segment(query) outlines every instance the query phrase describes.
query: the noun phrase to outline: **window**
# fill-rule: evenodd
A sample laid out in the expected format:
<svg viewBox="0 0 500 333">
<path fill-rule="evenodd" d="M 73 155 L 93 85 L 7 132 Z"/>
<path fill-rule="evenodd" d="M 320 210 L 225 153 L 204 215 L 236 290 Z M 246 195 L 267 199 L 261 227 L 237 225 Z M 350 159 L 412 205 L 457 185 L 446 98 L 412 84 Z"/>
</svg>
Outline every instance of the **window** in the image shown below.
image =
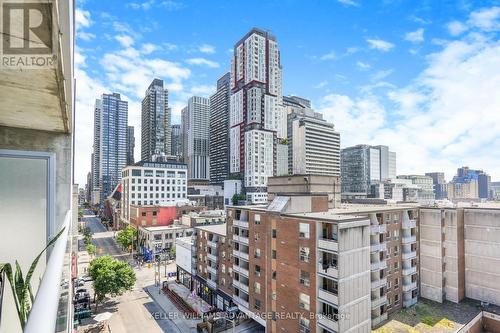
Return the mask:
<svg viewBox="0 0 500 333">
<path fill-rule="evenodd" d="M 272 238 L 276 239 L 277 237 L 277 230 L 276 229 L 272 229 Z"/>
<path fill-rule="evenodd" d="M 254 286 L 255 293 L 260 294 L 261 290 L 261 288 L 260 283 L 256 282 L 255 281 Z"/>
<path fill-rule="evenodd" d="M 310 333 L 310 327 L 309 329 L 310 323 L 310 321 L 309 320 L 304 318 L 301 316 L 299 319 L 299 333 Z"/>
<path fill-rule="evenodd" d="M 133 169 L 132 172 L 132 176 L 141 176 L 142 174 L 141 175 L 141 170 L 139 169 Z"/>
<path fill-rule="evenodd" d="M 399 229 L 395 229 L 397 230 L 393 230 L 393 239 L 396 240 L 399 238 Z"/>
<path fill-rule="evenodd" d="M 310 284 L 310 273 L 306 271 L 300 270 L 299 283 L 305 286 L 309 286 Z"/>
<path fill-rule="evenodd" d="M 397 305 L 399 304 L 399 296 L 397 293 L 394 297 L 394 304 Z"/>
<path fill-rule="evenodd" d="M 254 217 L 255 224 L 260 224 L 260 214 L 255 214 Z"/>
<path fill-rule="evenodd" d="M 261 254 L 260 253 L 260 249 L 256 248 L 258 249 L 255 249 L 255 258 L 258 258 L 256 259 L 260 258 Z"/>
<path fill-rule="evenodd" d="M 299 226 L 299 238 L 308 239 L 309 239 L 310 236 L 309 231 L 309 224 L 307 223 L 300 223 Z"/>
<path fill-rule="evenodd" d="M 330 305 L 325 303 L 322 303 L 323 306 L 322 311 L 322 315 L 332 320 L 337 321 L 338 321 L 338 309 L 337 309 Z"/>
<path fill-rule="evenodd" d="M 299 257 L 300 261 L 305 262 L 309 262 L 309 257 L 310 249 L 307 247 L 300 247 L 299 250 Z"/>
<path fill-rule="evenodd" d="M 157 212 L 155 211 L 153 211 L 152 214 L 153 216 L 157 216 Z"/>
<path fill-rule="evenodd" d="M 259 277 L 261 274 L 260 267 L 259 265 L 255 265 L 255 275 Z"/>
<path fill-rule="evenodd" d="M 277 257 L 277 251 L 276 250 L 272 250 L 272 259 L 276 259 Z"/>
<path fill-rule="evenodd" d="M 300 293 L 299 296 L 299 308 L 306 310 L 310 310 L 310 296 L 306 294 L 302 293 Z"/>
<path fill-rule="evenodd" d="M 146 212 L 142 212 L 141 215 L 141 216 L 145 217 L 143 216 L 146 216 Z"/>
<path fill-rule="evenodd" d="M 256 310 L 260 310 L 261 306 L 261 304 L 260 300 L 256 299 L 255 300 L 255 306 L 254 306 Z"/>
<path fill-rule="evenodd" d="M 394 281 L 394 289 L 397 289 L 399 286 L 399 278 L 396 278 Z"/>
<path fill-rule="evenodd" d="M 274 271 L 272 273 L 272 279 L 275 280 L 276 280 L 277 273 L 278 272 Z"/>
<path fill-rule="evenodd" d="M 393 216 L 393 219 L 394 223 L 397 223 L 399 219 L 399 213 L 395 213 Z"/>
</svg>

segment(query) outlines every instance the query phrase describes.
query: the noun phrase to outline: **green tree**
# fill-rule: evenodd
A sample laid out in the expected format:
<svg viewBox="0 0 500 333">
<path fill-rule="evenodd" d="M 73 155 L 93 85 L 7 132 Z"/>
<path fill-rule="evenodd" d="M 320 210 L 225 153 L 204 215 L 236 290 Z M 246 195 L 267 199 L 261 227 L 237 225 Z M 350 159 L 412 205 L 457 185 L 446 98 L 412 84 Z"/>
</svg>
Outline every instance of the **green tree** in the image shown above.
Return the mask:
<svg viewBox="0 0 500 333">
<path fill-rule="evenodd" d="M 134 243 L 134 241 L 137 235 L 137 230 L 131 226 L 127 226 L 126 228 L 118 232 L 116 239 L 117 241 L 123 248 L 128 250 Z"/>
<path fill-rule="evenodd" d="M 91 256 L 95 255 L 97 251 L 97 247 L 95 245 L 91 244 L 87 244 L 86 246 L 86 250 L 89 254 Z"/>
<path fill-rule="evenodd" d="M 175 245 L 171 247 L 169 251 L 170 258 L 172 258 L 172 259 L 176 257 L 176 249 Z"/>
<path fill-rule="evenodd" d="M 113 257 L 106 255 L 94 259 L 90 262 L 89 273 L 93 280 L 94 294 L 94 299 L 97 310 L 98 303 L 102 303 L 105 298 L 108 295 L 113 297 L 121 295 L 125 292 L 132 289 L 136 281 L 136 276 L 134 270 L 128 263 L 114 259 Z"/>
<path fill-rule="evenodd" d="M 91 244 L 92 242 L 92 238 L 93 234 L 90 228 L 89 227 L 85 227 L 83 230 L 84 241 L 85 245 Z"/>
<path fill-rule="evenodd" d="M 232 200 L 233 205 L 238 205 L 238 204 L 240 200 L 245 200 L 246 198 L 247 197 L 243 194 L 242 193 L 238 194 L 237 193 L 233 195 Z"/>
</svg>

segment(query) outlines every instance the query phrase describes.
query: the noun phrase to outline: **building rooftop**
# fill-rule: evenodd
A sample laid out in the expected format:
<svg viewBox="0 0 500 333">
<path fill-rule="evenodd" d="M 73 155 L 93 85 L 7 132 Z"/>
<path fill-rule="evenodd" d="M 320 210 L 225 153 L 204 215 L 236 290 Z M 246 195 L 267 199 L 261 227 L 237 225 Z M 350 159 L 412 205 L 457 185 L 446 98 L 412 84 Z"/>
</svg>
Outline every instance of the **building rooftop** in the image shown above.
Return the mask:
<svg viewBox="0 0 500 333">
<path fill-rule="evenodd" d="M 222 224 L 207 225 L 201 226 L 196 226 L 195 229 L 199 229 L 207 232 L 217 234 L 222 236 L 226 236 L 227 235 L 226 224 L 224 223 Z"/>
<path fill-rule="evenodd" d="M 177 169 L 182 168 L 180 169 L 186 168 L 187 170 L 187 164 L 179 162 L 178 162 L 174 160 L 170 161 L 164 162 L 140 161 L 135 163 L 135 164 L 124 167 L 124 169 L 128 168 L 139 167 L 163 168 L 175 168 Z"/>
<path fill-rule="evenodd" d="M 191 236 L 187 236 L 185 237 L 179 237 L 175 239 L 176 243 L 184 243 L 186 245 L 194 245 L 194 238 Z"/>
<path fill-rule="evenodd" d="M 158 232 L 172 230 L 184 229 L 188 229 L 191 227 L 183 225 L 179 224 L 180 225 L 157 226 L 145 227 L 140 226 L 140 228 L 146 230 L 150 232 Z"/>
</svg>

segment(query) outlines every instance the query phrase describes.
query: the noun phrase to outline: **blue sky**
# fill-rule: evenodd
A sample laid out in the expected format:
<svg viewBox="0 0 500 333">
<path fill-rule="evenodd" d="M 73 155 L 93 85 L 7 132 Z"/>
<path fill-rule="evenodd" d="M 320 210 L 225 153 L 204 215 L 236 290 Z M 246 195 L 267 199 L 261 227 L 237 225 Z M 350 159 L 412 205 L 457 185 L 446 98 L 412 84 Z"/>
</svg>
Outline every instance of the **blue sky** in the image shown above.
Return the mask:
<svg viewBox="0 0 500 333">
<path fill-rule="evenodd" d="M 214 90 L 217 78 L 229 69 L 231 51 L 234 44 L 253 26 L 271 30 L 278 39 L 283 70 L 283 94 L 295 94 L 311 99 L 314 108 L 335 124 L 344 147 L 360 143 L 387 144 L 398 153 L 398 174 L 444 171 L 450 180 L 456 168 L 463 165 L 484 169 L 500 181 L 500 155 L 500 129 L 500 1 L 368 1 L 346 0 L 303 1 L 188 1 L 172 0 L 98 1 L 86 0 L 77 2 L 77 43 L 75 59 L 77 86 L 76 181 L 84 185 L 86 173 L 90 170 L 90 160 L 94 101 L 101 93 L 120 92 L 129 102 L 129 124 L 136 126 L 136 158 L 140 156 L 140 101 L 153 76 L 164 79 L 169 89 L 174 123 L 180 123 L 180 110 L 191 95 L 209 96 Z"/>
</svg>

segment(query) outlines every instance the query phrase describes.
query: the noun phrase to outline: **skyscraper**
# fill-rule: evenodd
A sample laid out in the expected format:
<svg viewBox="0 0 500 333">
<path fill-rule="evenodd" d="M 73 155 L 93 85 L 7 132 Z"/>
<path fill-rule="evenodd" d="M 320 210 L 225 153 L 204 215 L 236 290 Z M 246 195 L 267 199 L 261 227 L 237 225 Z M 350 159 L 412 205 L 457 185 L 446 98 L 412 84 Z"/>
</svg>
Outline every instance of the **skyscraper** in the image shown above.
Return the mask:
<svg viewBox="0 0 500 333">
<path fill-rule="evenodd" d="M 163 80 L 158 79 L 154 79 L 146 91 L 145 96 L 142 102 L 142 114 L 141 137 L 141 159 L 144 161 L 151 161 L 153 155 L 169 155 L 171 152 L 171 110 L 168 106 L 168 91 L 164 86 Z"/>
<path fill-rule="evenodd" d="M 390 151 L 387 146 L 356 145 L 356 146 L 346 148 L 341 150 L 341 165 L 342 193 L 346 195 L 363 196 L 370 194 L 370 184 L 375 183 L 396 177 L 396 153 Z"/>
<path fill-rule="evenodd" d="M 210 175 L 209 168 L 209 150 L 210 102 L 208 98 L 194 96 L 189 99 L 187 107 L 182 110 L 182 118 L 184 161 L 188 166 L 188 179 L 203 180 L 208 180 Z"/>
<path fill-rule="evenodd" d="M 210 97 L 210 183 L 215 184 L 222 185 L 229 175 L 229 110 L 230 88 L 230 73 L 228 72 L 218 79 L 217 84 L 217 92 Z"/>
<path fill-rule="evenodd" d="M 340 176 L 340 134 L 336 132 L 333 124 L 326 122 L 323 118 L 322 114 L 311 109 L 309 100 L 296 96 L 283 96 L 283 102 L 287 115 L 288 174 L 311 174 L 335 176 Z"/>
<path fill-rule="evenodd" d="M 120 94 L 113 93 L 111 94 L 103 94 L 101 99 L 96 100 L 94 117 L 94 157 L 92 174 L 94 183 L 93 186 L 94 191 L 99 189 L 100 196 L 99 201 L 102 203 L 114 189 L 121 178 L 121 169 L 127 164 L 127 132 L 128 110 L 128 102 L 121 99 Z"/>
<path fill-rule="evenodd" d="M 274 158 L 277 140 L 281 138 L 286 138 L 286 118 L 282 104 L 281 68 L 280 55 L 276 38 L 268 32 L 254 28 L 235 44 L 231 67 L 230 127 L 230 173 L 241 177 L 246 189 L 247 199 L 254 203 L 267 202 L 266 186 L 268 177 L 272 176 L 275 171 Z"/>
<path fill-rule="evenodd" d="M 443 172 L 430 172 L 432 173 L 427 173 L 424 175 L 431 177 L 433 180 L 433 185 L 435 197 L 436 200 L 445 199 L 447 198 L 448 192 L 448 188 L 447 184 L 445 180 L 445 177 Z"/>
<path fill-rule="evenodd" d="M 182 156 L 182 134 L 181 125 L 177 124 L 171 126 L 171 156 L 176 156 L 179 160 Z"/>
<path fill-rule="evenodd" d="M 101 121 L 101 116 L 102 102 L 100 99 L 96 99 L 94 109 L 94 129 L 93 148 L 93 152 L 91 156 L 92 162 L 91 170 L 92 178 L 92 196 L 91 200 L 93 203 L 100 202 L 99 194 L 100 192 L 100 177 L 99 173 L 100 157 Z"/>
<path fill-rule="evenodd" d="M 127 165 L 131 165 L 134 164 L 134 156 L 135 142 L 134 127 L 132 126 L 128 126 L 127 129 Z"/>
</svg>

